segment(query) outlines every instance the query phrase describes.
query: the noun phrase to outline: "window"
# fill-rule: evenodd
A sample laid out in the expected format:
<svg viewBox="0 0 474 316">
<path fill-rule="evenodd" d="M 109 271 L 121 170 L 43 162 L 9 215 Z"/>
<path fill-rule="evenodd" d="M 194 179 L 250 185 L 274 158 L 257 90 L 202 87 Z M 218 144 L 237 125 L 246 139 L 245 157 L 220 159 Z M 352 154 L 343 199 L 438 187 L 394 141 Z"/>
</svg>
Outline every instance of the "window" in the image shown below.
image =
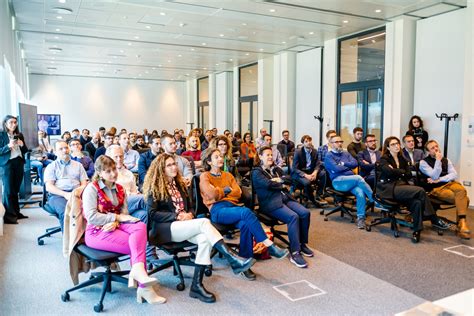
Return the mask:
<svg viewBox="0 0 474 316">
<path fill-rule="evenodd" d="M 339 65 L 338 88 L 337 129 L 347 146 L 352 140 L 352 131 L 354 127 L 362 127 L 364 130 L 364 134 L 375 134 L 377 138 L 381 143 L 383 115 L 383 94 L 385 55 L 385 28 L 360 34 L 352 37 L 339 40 Z"/>
<path fill-rule="evenodd" d="M 246 66 L 239 69 L 239 113 L 240 131 L 242 135 L 247 132 L 251 132 L 254 139 L 258 134 L 258 64 L 251 64 L 253 65 Z"/>
<path fill-rule="evenodd" d="M 198 99 L 198 127 L 202 128 L 204 132 L 209 128 L 209 76 L 204 78 L 198 79 L 197 83 Z"/>
</svg>

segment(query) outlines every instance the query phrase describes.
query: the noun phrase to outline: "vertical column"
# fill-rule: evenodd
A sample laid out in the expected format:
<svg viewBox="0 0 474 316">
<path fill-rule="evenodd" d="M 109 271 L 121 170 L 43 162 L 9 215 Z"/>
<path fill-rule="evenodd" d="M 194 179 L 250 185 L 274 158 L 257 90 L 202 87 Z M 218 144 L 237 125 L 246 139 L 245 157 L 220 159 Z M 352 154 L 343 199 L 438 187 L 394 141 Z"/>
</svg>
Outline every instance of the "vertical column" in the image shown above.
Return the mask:
<svg viewBox="0 0 474 316">
<path fill-rule="evenodd" d="M 226 129 L 232 129 L 233 127 L 232 123 L 233 111 L 233 85 L 233 72 L 223 72 L 216 75 L 216 127 L 221 134 Z"/>
<path fill-rule="evenodd" d="M 197 79 L 189 80 L 186 83 L 187 98 L 186 99 L 186 123 L 194 123 L 192 128 L 196 128 L 198 123 L 197 116 Z M 190 124 L 186 124 L 186 134 L 190 133 L 191 126 Z"/>
<path fill-rule="evenodd" d="M 382 139 L 392 135 L 403 135 L 407 128 L 409 119 L 413 113 L 415 70 L 416 25 L 416 21 L 407 17 L 403 17 L 386 25 L 386 42 L 385 65 L 384 104 L 383 135 Z"/>
<path fill-rule="evenodd" d="M 331 40 L 325 41 L 323 55 L 323 79 L 324 77 L 323 86 L 323 136 L 328 130 L 336 128 L 337 95 L 337 80 L 338 48 L 338 39 L 333 39 Z"/>
<path fill-rule="evenodd" d="M 216 76 L 213 72 L 213 74 L 209 74 L 209 129 L 216 127 Z"/>
<path fill-rule="evenodd" d="M 268 57 L 258 61 L 258 127 L 258 131 L 265 126 L 268 126 L 268 124 L 264 124 L 264 120 L 275 120 L 273 113 L 275 113 L 274 106 L 274 93 L 273 95 L 274 87 L 274 57 Z M 273 129 L 275 125 L 275 121 L 273 127 Z M 260 135 L 254 135 L 258 137 Z"/>
</svg>

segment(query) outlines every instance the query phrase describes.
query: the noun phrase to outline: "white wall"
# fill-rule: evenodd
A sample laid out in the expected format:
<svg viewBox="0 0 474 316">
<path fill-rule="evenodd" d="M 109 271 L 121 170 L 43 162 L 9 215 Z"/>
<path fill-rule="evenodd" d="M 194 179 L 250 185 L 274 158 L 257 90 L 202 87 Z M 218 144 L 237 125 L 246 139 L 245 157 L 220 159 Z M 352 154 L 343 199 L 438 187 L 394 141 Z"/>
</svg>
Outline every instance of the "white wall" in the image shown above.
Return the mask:
<svg viewBox="0 0 474 316">
<path fill-rule="evenodd" d="M 321 77 L 322 65 L 321 61 L 322 55 L 322 49 L 318 48 L 297 54 L 296 86 L 295 133 L 292 137 L 298 144 L 301 137 L 306 134 L 311 135 L 315 146 L 319 146 L 320 124 L 314 117 L 320 115 L 321 93 Z"/>
<path fill-rule="evenodd" d="M 232 100 L 233 96 L 232 82 L 233 76 L 232 72 L 223 72 L 216 75 L 216 86 L 215 90 L 216 96 L 216 128 L 218 129 L 219 133 L 223 133 L 226 129 L 232 130 L 233 104 Z"/>
<path fill-rule="evenodd" d="M 437 139 L 442 149 L 444 145 L 444 123 L 435 117 L 435 113 L 446 113 L 450 115 L 458 113 L 463 117 L 465 50 L 466 14 L 468 9 L 464 9 L 418 21 L 417 26 L 415 81 L 414 113 L 420 116 L 423 120 L 430 139 Z M 448 157 L 459 167 L 461 145 L 461 119 L 455 122 L 451 121 L 450 128 Z"/>
<path fill-rule="evenodd" d="M 38 114 L 61 114 L 62 131 L 78 128 L 87 128 L 94 132 L 101 126 L 123 128 L 130 130 L 142 131 L 143 128 L 160 130 L 165 129 L 170 131 L 176 128 L 185 128 L 187 115 L 186 106 L 186 84 L 182 82 L 170 82 L 160 81 L 95 78 L 55 76 L 31 75 L 30 80 L 31 103 L 38 106 Z"/>
<path fill-rule="evenodd" d="M 323 125 L 324 125 L 323 132 L 324 136 L 328 130 L 336 129 L 336 120 L 337 98 L 337 77 L 338 39 L 333 39 L 324 42 L 323 63 L 323 114 L 324 118 Z M 323 141 L 324 144 L 327 141 Z"/>
</svg>

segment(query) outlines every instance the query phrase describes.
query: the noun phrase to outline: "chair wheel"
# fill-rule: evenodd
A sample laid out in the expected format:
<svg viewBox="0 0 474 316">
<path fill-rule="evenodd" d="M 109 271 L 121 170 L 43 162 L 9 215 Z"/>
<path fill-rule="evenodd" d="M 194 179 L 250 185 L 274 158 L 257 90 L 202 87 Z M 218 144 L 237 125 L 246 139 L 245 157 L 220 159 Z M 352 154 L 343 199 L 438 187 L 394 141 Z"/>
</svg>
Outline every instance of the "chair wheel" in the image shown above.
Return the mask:
<svg viewBox="0 0 474 316">
<path fill-rule="evenodd" d="M 100 313 L 102 310 L 103 312 L 103 304 L 101 303 L 99 303 L 93 306 L 95 307 L 93 308 L 95 312 Z"/>
<path fill-rule="evenodd" d="M 44 240 L 40 239 L 37 241 L 38 246 L 39 245 L 40 246 L 44 245 Z"/>
<path fill-rule="evenodd" d="M 178 291 L 182 291 L 186 288 L 185 287 L 184 283 L 179 283 L 176 287 L 176 288 Z"/>
<path fill-rule="evenodd" d="M 439 236 L 443 236 L 444 235 L 443 231 L 439 230 L 438 229 L 437 233 Z"/>
<path fill-rule="evenodd" d="M 70 300 L 70 296 L 69 293 L 65 293 L 61 295 L 61 300 L 64 302 L 66 302 Z"/>
<path fill-rule="evenodd" d="M 371 231 L 371 226 L 367 225 L 366 227 L 366 231 L 369 232 Z"/>
<path fill-rule="evenodd" d="M 325 216 L 324 221 L 328 221 L 328 218 L 326 217 Z"/>
<path fill-rule="evenodd" d="M 324 210 L 321 210 L 320 213 L 320 215 L 324 215 Z"/>
<path fill-rule="evenodd" d="M 212 276 L 212 268 L 208 268 L 210 267 L 206 268 L 204 272 L 205 276 L 209 277 Z"/>
</svg>

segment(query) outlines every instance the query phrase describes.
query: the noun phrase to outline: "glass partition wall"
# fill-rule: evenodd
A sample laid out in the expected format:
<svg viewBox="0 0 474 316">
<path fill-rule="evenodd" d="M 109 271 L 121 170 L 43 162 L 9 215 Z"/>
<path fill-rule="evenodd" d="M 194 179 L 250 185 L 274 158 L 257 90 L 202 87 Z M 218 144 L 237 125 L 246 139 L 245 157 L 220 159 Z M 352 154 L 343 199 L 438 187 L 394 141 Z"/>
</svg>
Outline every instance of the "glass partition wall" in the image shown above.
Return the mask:
<svg viewBox="0 0 474 316">
<path fill-rule="evenodd" d="M 209 77 L 205 77 L 197 80 L 198 102 L 198 106 L 197 110 L 198 116 L 198 127 L 202 128 L 204 133 L 209 127 Z"/>
<path fill-rule="evenodd" d="M 251 132 L 253 138 L 258 136 L 258 64 L 251 64 L 253 65 L 246 66 L 239 69 L 239 124 L 242 135 L 247 132 Z"/>
<path fill-rule="evenodd" d="M 360 34 L 353 37 L 341 39 L 339 42 L 339 63 L 338 86 L 337 129 L 344 141 L 345 148 L 352 140 L 352 130 L 356 127 L 362 127 L 364 130 L 364 135 L 369 134 L 374 134 L 379 142 L 381 142 L 383 124 L 383 108 L 385 49 L 385 28 Z"/>
</svg>

